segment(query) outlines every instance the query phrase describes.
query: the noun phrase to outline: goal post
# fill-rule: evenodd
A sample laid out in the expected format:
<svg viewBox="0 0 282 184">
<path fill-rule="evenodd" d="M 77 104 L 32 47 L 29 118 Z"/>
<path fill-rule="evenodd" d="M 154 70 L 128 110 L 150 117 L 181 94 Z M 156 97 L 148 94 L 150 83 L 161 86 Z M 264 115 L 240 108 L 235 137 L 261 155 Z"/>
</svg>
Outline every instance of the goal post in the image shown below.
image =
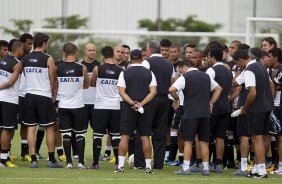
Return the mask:
<svg viewBox="0 0 282 184">
<path fill-rule="evenodd" d="M 252 47 L 257 46 L 258 42 L 257 38 L 259 38 L 269 36 L 273 37 L 280 46 L 282 39 L 281 40 L 282 33 L 282 18 L 275 18 L 255 17 L 247 17 L 246 20 L 246 39 L 245 37 L 246 44 L 250 45 Z"/>
</svg>

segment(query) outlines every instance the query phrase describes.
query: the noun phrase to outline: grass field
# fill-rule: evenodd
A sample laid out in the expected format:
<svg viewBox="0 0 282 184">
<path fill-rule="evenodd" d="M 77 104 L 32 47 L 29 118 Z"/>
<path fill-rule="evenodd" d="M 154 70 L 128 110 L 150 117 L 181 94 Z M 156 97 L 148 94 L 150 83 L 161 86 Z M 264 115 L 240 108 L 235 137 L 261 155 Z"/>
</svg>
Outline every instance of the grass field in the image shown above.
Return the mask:
<svg viewBox="0 0 282 184">
<path fill-rule="evenodd" d="M 143 170 L 135 170 L 131 169 L 126 165 L 126 172 L 122 174 L 113 173 L 114 165 L 107 162 L 100 162 L 100 169 L 95 171 L 91 170 L 78 170 L 75 166 L 72 170 L 62 169 L 46 169 L 47 161 L 42 159 L 39 163 L 39 169 L 29 169 L 30 163 L 21 161 L 19 160 L 20 140 L 18 133 L 17 131 L 13 141 L 12 154 L 18 156 L 18 160 L 14 163 L 20 167 L 16 168 L 0 168 L 0 184 L 12 183 L 29 184 L 37 183 L 44 184 L 69 184 L 84 183 L 107 184 L 111 183 L 116 184 L 129 184 L 133 183 L 136 184 L 140 183 L 145 184 L 153 183 L 170 184 L 178 183 L 209 184 L 217 183 L 218 184 L 233 184 L 241 183 L 246 184 L 259 183 L 275 183 L 277 184 L 282 183 L 282 175 L 269 175 L 269 179 L 264 179 L 258 180 L 241 177 L 232 176 L 231 173 L 235 171 L 234 169 L 229 169 L 221 174 L 213 174 L 209 177 L 204 177 L 197 173 L 193 174 L 190 176 L 178 176 L 173 174 L 173 171 L 178 170 L 180 167 L 169 167 L 167 166 L 161 171 L 155 169 L 154 174 L 145 174 Z M 85 158 L 86 157 L 87 166 L 91 164 L 92 156 L 92 150 L 91 131 L 90 129 L 87 135 Z M 42 146 L 41 154 L 46 157 L 47 153 L 45 143 Z M 74 161 L 74 166 L 77 164 Z"/>
</svg>

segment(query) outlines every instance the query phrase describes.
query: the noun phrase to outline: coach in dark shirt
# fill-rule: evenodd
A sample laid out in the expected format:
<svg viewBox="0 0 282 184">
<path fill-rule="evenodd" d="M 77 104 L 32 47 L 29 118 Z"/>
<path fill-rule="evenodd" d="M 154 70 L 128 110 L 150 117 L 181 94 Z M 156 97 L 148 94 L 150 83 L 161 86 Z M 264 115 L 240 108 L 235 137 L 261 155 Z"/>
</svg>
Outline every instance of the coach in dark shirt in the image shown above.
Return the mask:
<svg viewBox="0 0 282 184">
<path fill-rule="evenodd" d="M 157 84 L 157 93 L 156 97 L 152 101 L 152 111 L 153 117 L 152 115 L 153 120 L 152 133 L 153 133 L 152 137 L 152 141 L 154 153 L 154 169 L 162 169 L 165 155 L 166 128 L 168 109 L 169 107 L 168 90 L 174 79 L 174 75 L 173 66 L 168 60 L 164 59 L 160 53 L 160 44 L 157 40 L 153 40 L 148 43 L 147 48 L 147 54 L 149 58 L 142 62 L 143 66 L 151 70 L 154 74 L 156 78 Z"/>
</svg>

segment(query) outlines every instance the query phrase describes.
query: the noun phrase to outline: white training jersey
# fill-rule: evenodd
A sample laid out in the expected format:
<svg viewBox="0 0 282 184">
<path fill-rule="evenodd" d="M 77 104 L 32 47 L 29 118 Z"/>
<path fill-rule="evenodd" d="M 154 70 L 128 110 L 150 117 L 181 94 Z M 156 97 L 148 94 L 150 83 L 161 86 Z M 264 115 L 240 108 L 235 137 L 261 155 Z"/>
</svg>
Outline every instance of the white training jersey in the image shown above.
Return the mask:
<svg viewBox="0 0 282 184">
<path fill-rule="evenodd" d="M 64 62 L 57 66 L 57 74 L 59 85 L 58 89 L 59 101 L 58 107 L 61 108 L 72 109 L 84 107 L 83 92 L 84 75 L 83 74 L 83 65 L 76 62 Z"/>
<path fill-rule="evenodd" d="M 28 93 L 47 97 L 51 98 L 52 95 L 51 92 L 50 80 L 49 79 L 47 62 L 48 62 L 49 55 L 45 53 L 38 51 L 32 51 L 32 52 L 28 54 L 23 57 L 23 63 L 25 78 L 26 93 Z"/>
<path fill-rule="evenodd" d="M 98 66 L 98 74 L 96 84 L 96 99 L 94 107 L 94 109 L 105 109 L 116 110 L 120 110 L 120 96 L 118 92 L 117 82 L 120 74 L 123 69 L 115 64 L 111 64 L 105 63 L 105 64 Z"/>
<path fill-rule="evenodd" d="M 11 79 L 13 73 L 13 69 L 16 64 L 20 63 L 20 61 L 16 58 L 12 56 L 9 55 L 1 59 L 0 64 L 0 85 L 7 82 Z M 19 99 L 18 94 L 19 85 L 20 79 L 20 75 L 14 84 L 14 85 L 8 88 L 1 90 L 0 91 L 0 101 L 5 102 L 13 103 L 14 104 L 18 104 Z"/>
</svg>

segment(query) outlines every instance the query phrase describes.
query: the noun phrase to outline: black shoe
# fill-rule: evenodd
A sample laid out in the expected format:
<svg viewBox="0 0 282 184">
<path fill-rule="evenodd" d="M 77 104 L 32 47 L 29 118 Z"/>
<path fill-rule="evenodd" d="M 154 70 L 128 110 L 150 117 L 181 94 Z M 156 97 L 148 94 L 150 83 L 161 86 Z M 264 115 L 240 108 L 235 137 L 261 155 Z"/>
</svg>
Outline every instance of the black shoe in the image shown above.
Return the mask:
<svg viewBox="0 0 282 184">
<path fill-rule="evenodd" d="M 268 178 L 268 175 L 267 174 L 259 175 L 258 172 L 254 178 L 258 179 L 263 178 Z"/>
<path fill-rule="evenodd" d="M 124 173 L 125 172 L 123 167 L 120 168 L 116 167 L 114 172 L 117 173 Z"/>
<path fill-rule="evenodd" d="M 251 172 L 248 176 L 247 174 L 247 177 L 252 178 L 258 179 L 263 178 L 268 178 L 268 175 L 266 174 L 260 175 L 257 173 L 253 174 Z"/>
<path fill-rule="evenodd" d="M 145 173 L 148 174 L 153 174 L 153 170 L 150 168 L 145 168 Z"/>
</svg>

